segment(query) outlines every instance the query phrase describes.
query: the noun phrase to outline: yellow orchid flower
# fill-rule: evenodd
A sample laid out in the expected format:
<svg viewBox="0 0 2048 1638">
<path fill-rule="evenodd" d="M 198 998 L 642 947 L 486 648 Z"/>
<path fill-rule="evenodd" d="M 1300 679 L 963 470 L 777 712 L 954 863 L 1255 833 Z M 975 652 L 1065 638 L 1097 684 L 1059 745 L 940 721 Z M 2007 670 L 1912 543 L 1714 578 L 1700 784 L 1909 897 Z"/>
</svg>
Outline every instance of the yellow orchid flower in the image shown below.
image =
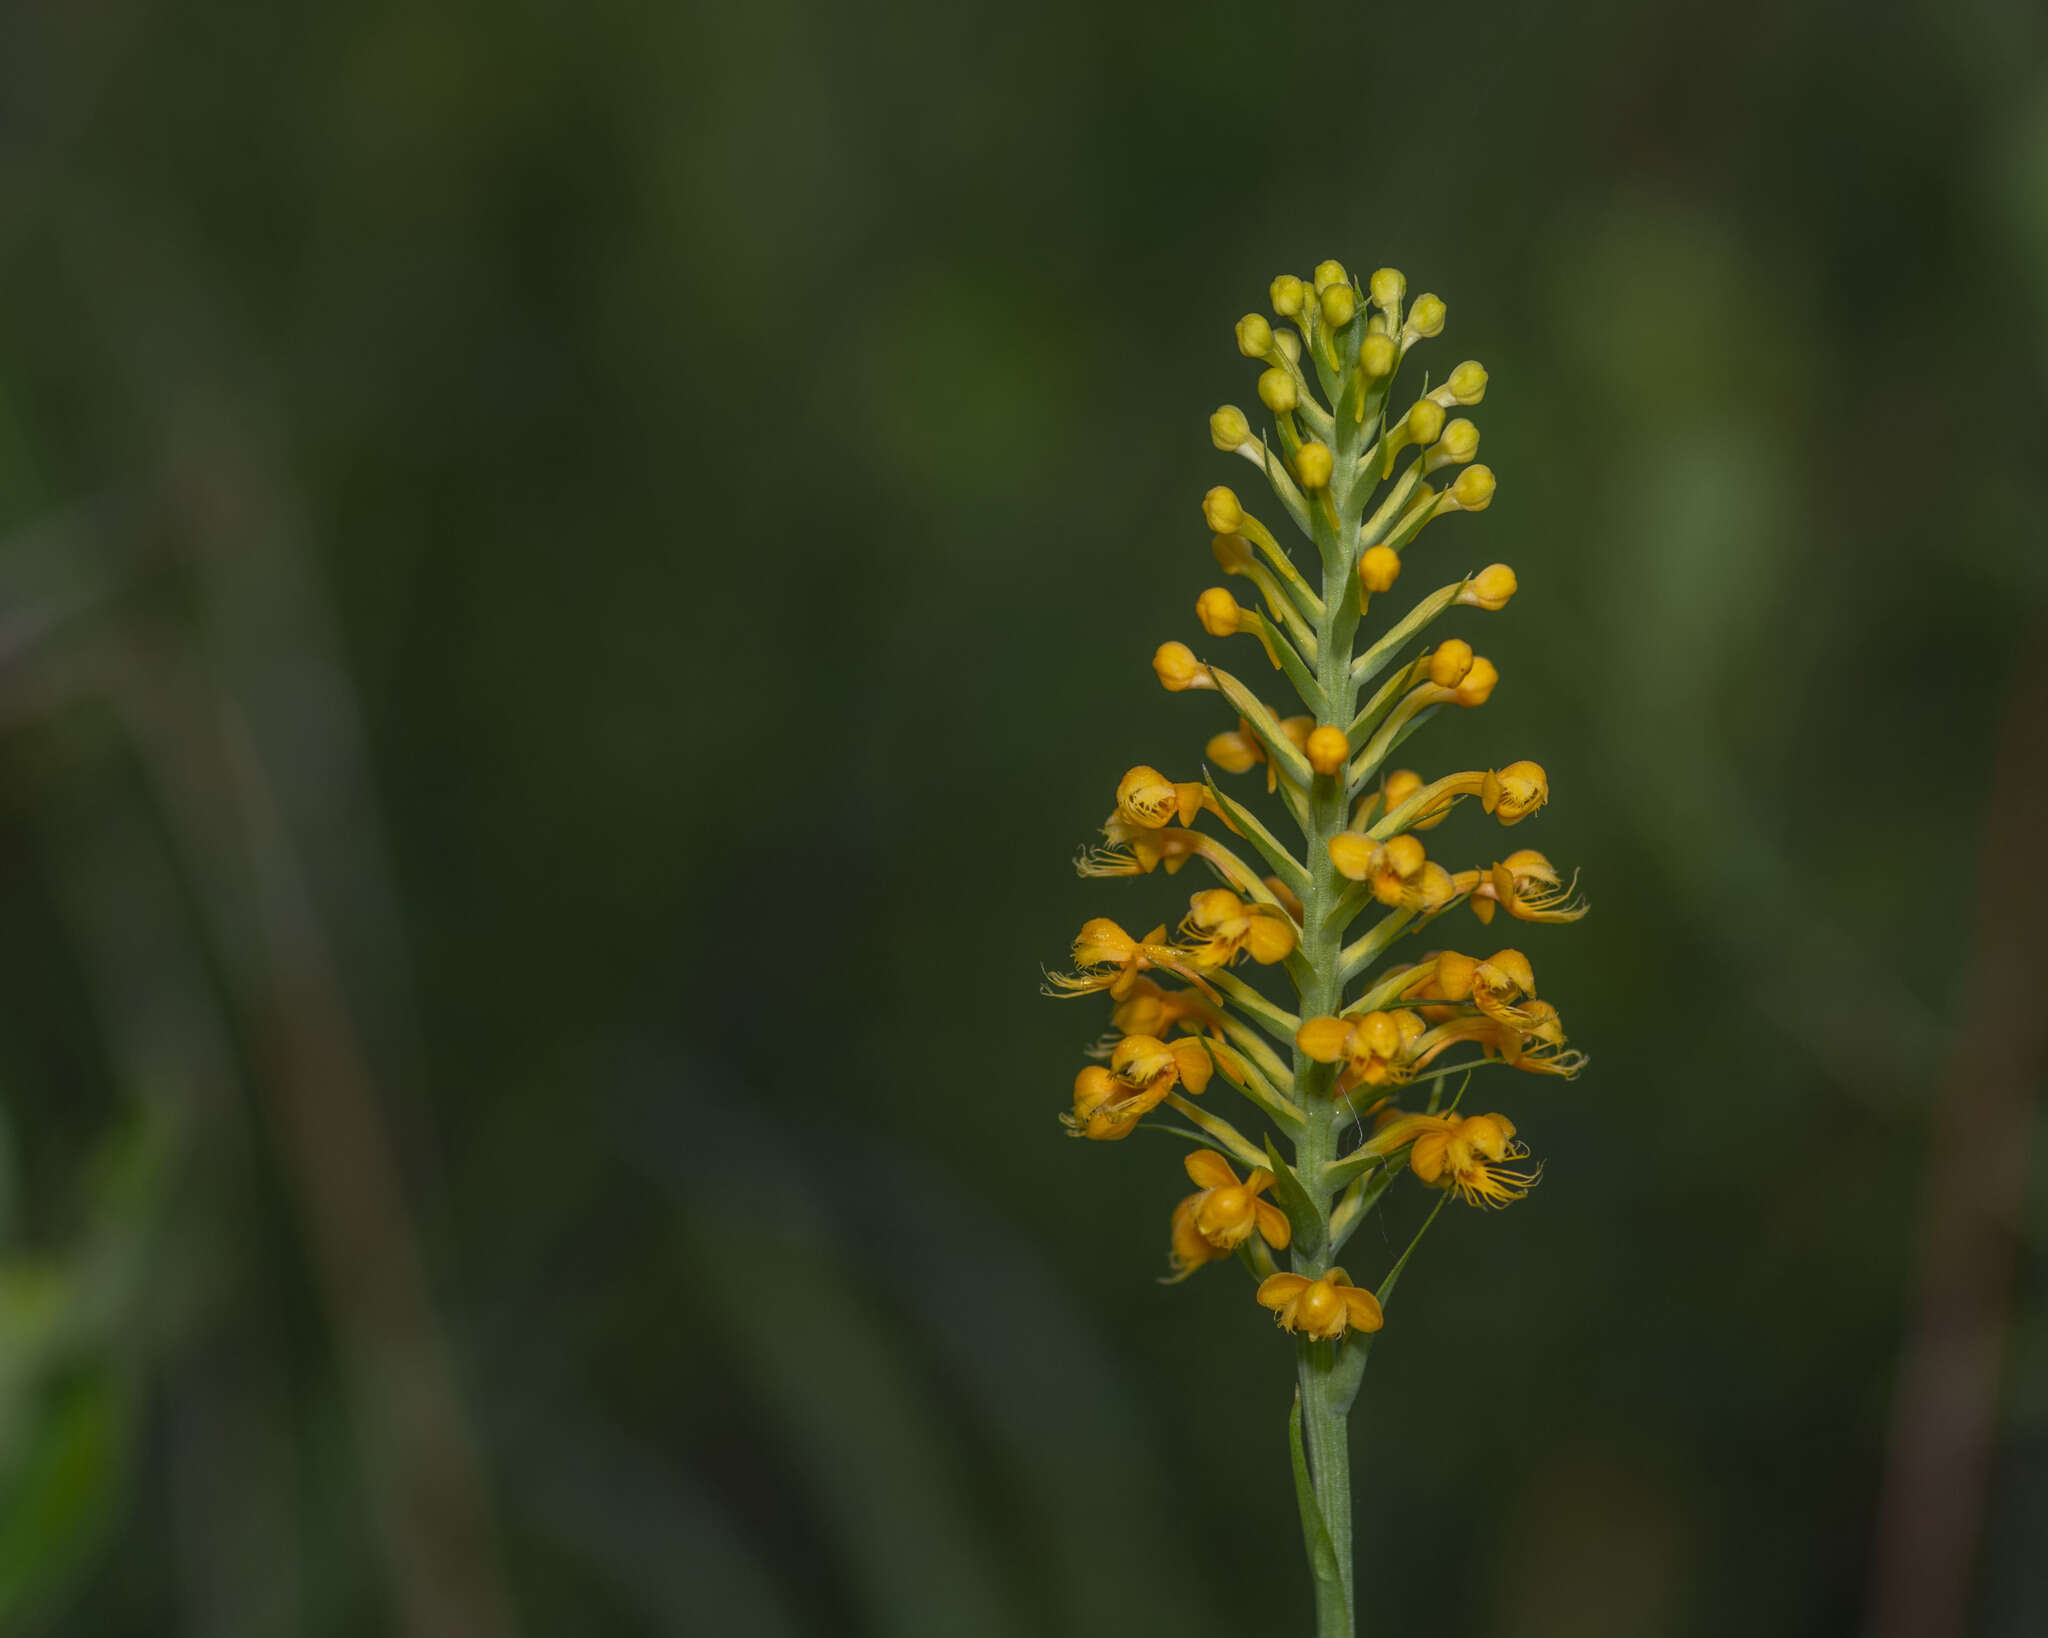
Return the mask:
<svg viewBox="0 0 2048 1638">
<path fill-rule="evenodd" d="M 1319 1340 L 1339 1340 L 1350 1328 L 1369 1333 L 1380 1331 L 1385 1321 L 1379 1300 L 1372 1292 L 1351 1284 L 1343 1268 L 1333 1268 L 1313 1279 L 1298 1273 L 1284 1272 L 1267 1277 L 1255 1292 L 1258 1304 L 1275 1311 L 1276 1321 L 1283 1330 L 1302 1333 Z"/>
<path fill-rule="evenodd" d="M 1181 955 L 1196 968 L 1224 968 L 1246 953 L 1263 966 L 1281 961 L 1295 949 L 1297 933 L 1292 919 L 1279 907 L 1245 900 L 1224 888 L 1202 891 L 1191 897 L 1189 911 L 1181 926 Z"/>
<path fill-rule="evenodd" d="M 1074 1083 L 1072 1112 L 1061 1117 L 1071 1134 L 1100 1141 L 1127 1137 L 1141 1118 L 1165 1100 L 1179 1085 L 1198 1095 L 1206 1086 L 1214 1067 L 1208 1051 L 1199 1039 L 1185 1036 L 1169 1044 L 1149 1035 L 1126 1036 L 1113 1047 L 1108 1065 L 1090 1065 L 1079 1072 Z"/>
<path fill-rule="evenodd" d="M 1199 1150 L 1185 1156 L 1184 1169 L 1200 1191 L 1181 1200 L 1171 1218 L 1171 1262 L 1182 1278 L 1210 1262 L 1228 1256 L 1255 1232 L 1274 1250 L 1284 1250 L 1290 1244 L 1292 1231 L 1286 1215 L 1262 1195 L 1274 1183 L 1274 1174 L 1267 1168 L 1252 1168 L 1241 1182 L 1227 1161 L 1211 1150 Z"/>
</svg>

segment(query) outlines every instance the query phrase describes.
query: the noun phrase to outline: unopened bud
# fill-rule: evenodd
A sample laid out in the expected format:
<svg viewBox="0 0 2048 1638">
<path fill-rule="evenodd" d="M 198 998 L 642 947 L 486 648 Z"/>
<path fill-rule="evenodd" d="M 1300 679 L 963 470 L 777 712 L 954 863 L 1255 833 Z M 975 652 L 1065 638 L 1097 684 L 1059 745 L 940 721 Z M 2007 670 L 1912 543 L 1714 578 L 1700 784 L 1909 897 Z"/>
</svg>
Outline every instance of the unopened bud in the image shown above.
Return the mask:
<svg viewBox="0 0 2048 1638">
<path fill-rule="evenodd" d="M 1491 662 L 1483 657 L 1475 657 L 1468 672 L 1455 689 L 1454 702 L 1463 707 L 1479 706 L 1487 701 L 1498 681 L 1498 672 Z"/>
<path fill-rule="evenodd" d="M 1475 405 L 1483 399 L 1488 381 L 1488 375 L 1484 367 L 1475 360 L 1467 360 L 1456 367 L 1443 385 L 1430 394 L 1441 404 L 1467 406 Z"/>
<path fill-rule="evenodd" d="M 1445 411 L 1427 397 L 1418 401 L 1411 409 L 1405 419 L 1409 443 L 1425 446 L 1435 442 L 1444 428 Z"/>
<path fill-rule="evenodd" d="M 1205 746 L 1205 759 L 1231 773 L 1244 773 L 1264 759 L 1264 752 L 1241 718 L 1239 728 L 1212 737 Z"/>
<path fill-rule="evenodd" d="M 1218 564 L 1228 574 L 1247 574 L 1256 564 L 1251 549 L 1241 536 L 1215 533 L 1212 537 L 1212 552 Z"/>
<path fill-rule="evenodd" d="M 1431 654 L 1428 665 L 1429 681 L 1441 688 L 1453 688 L 1463 680 L 1472 668 L 1475 658 L 1472 647 L 1462 639 L 1453 638 L 1445 641 Z"/>
<path fill-rule="evenodd" d="M 1357 310 L 1356 294 L 1349 282 L 1331 285 L 1321 291 L 1319 299 L 1324 320 L 1332 328 L 1340 328 L 1352 322 Z"/>
<path fill-rule="evenodd" d="M 1214 681 L 1207 668 L 1199 663 L 1187 645 L 1177 642 L 1169 642 L 1159 646 L 1152 661 L 1155 674 L 1165 689 L 1175 692 L 1215 687 Z"/>
<path fill-rule="evenodd" d="M 1479 431 L 1471 421 L 1462 417 L 1447 423 L 1436 443 L 1426 453 L 1426 472 L 1445 465 L 1470 463 L 1478 451 L 1480 439 Z"/>
<path fill-rule="evenodd" d="M 1446 307 L 1443 301 L 1433 293 L 1424 293 L 1416 298 L 1409 310 L 1405 328 L 1408 333 L 1419 338 L 1432 338 L 1441 333 L 1446 319 Z"/>
<path fill-rule="evenodd" d="M 1314 271 L 1314 288 L 1319 296 L 1330 287 L 1350 284 L 1350 277 L 1342 263 L 1333 259 L 1320 262 Z"/>
<path fill-rule="evenodd" d="M 1310 442 L 1300 446 L 1295 459 L 1296 472 L 1303 487 L 1312 490 L 1325 488 L 1329 484 L 1333 470 L 1333 458 L 1330 449 L 1320 442 Z"/>
<path fill-rule="evenodd" d="M 1299 401 L 1299 391 L 1294 378 L 1287 370 L 1275 367 L 1264 371 L 1258 380 L 1257 389 L 1260 400 L 1273 413 L 1280 414 L 1292 411 Z"/>
<path fill-rule="evenodd" d="M 1241 628 L 1241 621 L 1245 612 L 1228 590 L 1221 587 L 1212 587 L 1202 593 L 1196 604 L 1196 614 L 1204 629 L 1212 636 L 1224 637 L 1236 634 Z"/>
<path fill-rule="evenodd" d="M 1302 280 L 1291 274 L 1283 274 L 1274 279 L 1269 288 L 1269 293 L 1275 313 L 1283 317 L 1292 318 L 1297 317 L 1301 311 L 1305 295 L 1305 288 Z"/>
<path fill-rule="evenodd" d="M 1312 768 L 1317 775 L 1334 776 L 1346 767 L 1350 755 L 1350 747 L 1347 737 L 1342 730 L 1330 725 L 1323 725 L 1314 729 L 1309 736 L 1305 748 L 1305 753 Z"/>
<path fill-rule="evenodd" d="M 1465 582 L 1456 600 L 1460 604 L 1496 612 L 1506 605 L 1518 589 L 1517 577 L 1511 567 L 1501 562 L 1486 567 Z"/>
<path fill-rule="evenodd" d="M 1482 465 L 1472 465 L 1465 469 L 1447 492 L 1455 509 L 1475 512 L 1482 511 L 1490 505 L 1496 486 L 1494 475 L 1489 467 Z"/>
<path fill-rule="evenodd" d="M 1237 534 L 1242 527 L 1244 515 L 1235 492 L 1227 486 L 1214 486 L 1206 493 L 1203 502 L 1203 514 L 1212 532 L 1220 534 Z"/>
<path fill-rule="evenodd" d="M 1366 376 L 1375 379 L 1390 375 L 1396 364 L 1399 355 L 1394 344 L 1385 334 L 1376 332 L 1368 335 L 1362 344 L 1360 362 Z"/>
<path fill-rule="evenodd" d="M 1302 341 L 1298 332 L 1291 329 L 1277 332 L 1274 338 L 1279 353 L 1291 364 L 1298 364 L 1301 356 Z"/>
<path fill-rule="evenodd" d="M 1400 769 L 1390 772 L 1385 778 L 1381 787 L 1385 810 L 1390 813 L 1396 810 L 1421 790 L 1425 782 L 1415 770 Z"/>
<path fill-rule="evenodd" d="M 1274 344 L 1273 333 L 1267 320 L 1261 315 L 1249 312 L 1236 324 L 1236 338 L 1240 352 L 1247 357 L 1257 359 L 1269 356 Z"/>
<path fill-rule="evenodd" d="M 1425 788 L 1425 781 L 1414 770 L 1397 770 L 1387 776 L 1381 789 L 1384 813 L 1391 814 L 1402 807 Z M 1436 806 L 1433 811 L 1416 816 L 1409 821 L 1410 828 L 1417 831 L 1435 828 L 1448 818 L 1451 810 L 1448 806 Z"/>
<path fill-rule="evenodd" d="M 1368 593 L 1377 594 L 1390 590 L 1398 578 L 1401 570 L 1401 559 L 1398 553 L 1384 544 L 1369 548 L 1361 557 L 1358 570 L 1361 587 Z"/>
<path fill-rule="evenodd" d="M 1372 275 L 1370 282 L 1370 292 L 1373 303 L 1383 311 L 1390 312 L 1398 308 L 1405 293 L 1405 277 L 1399 270 L 1391 268 L 1381 268 Z"/>
<path fill-rule="evenodd" d="M 1213 444 L 1219 451 L 1232 452 L 1251 439 L 1251 431 L 1247 418 L 1240 409 L 1232 405 L 1223 405 L 1210 416 L 1209 425 Z"/>
</svg>

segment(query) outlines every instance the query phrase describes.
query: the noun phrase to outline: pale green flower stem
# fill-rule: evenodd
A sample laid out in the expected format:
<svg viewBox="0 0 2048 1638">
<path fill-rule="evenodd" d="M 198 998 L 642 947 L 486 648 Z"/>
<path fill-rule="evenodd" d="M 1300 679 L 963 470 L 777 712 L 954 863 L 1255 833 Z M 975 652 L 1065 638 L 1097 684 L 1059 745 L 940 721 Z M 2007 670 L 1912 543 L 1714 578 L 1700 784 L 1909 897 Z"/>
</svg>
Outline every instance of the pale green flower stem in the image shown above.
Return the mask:
<svg viewBox="0 0 2048 1638">
<path fill-rule="evenodd" d="M 1300 1431 L 1318 1520 L 1303 1512 L 1304 1535 L 1315 1582 L 1318 1638 L 1355 1638 L 1348 1416 L 1364 1370 L 1368 1338 L 1354 1333 L 1337 1343 L 1297 1340 Z M 1357 704 L 1351 657 L 1358 622 L 1356 566 L 1361 513 L 1375 483 L 1356 474 L 1363 430 L 1339 403 L 1331 500 L 1337 516 L 1328 536 L 1317 540 L 1324 560 L 1323 608 L 1317 631 L 1318 680 L 1324 699 L 1319 722 L 1348 729 Z M 1335 869 L 1327 844 L 1345 827 L 1350 812 L 1346 775 L 1314 778 L 1309 794 L 1305 842 L 1309 889 L 1303 896 L 1301 1018 L 1340 1013 L 1343 1004 L 1342 955 L 1345 930 L 1337 909 L 1350 885 Z M 1317 1233 L 1296 1238 L 1292 1260 L 1296 1271 L 1314 1277 L 1331 1261 L 1329 1226 L 1335 1191 L 1323 1181 L 1338 1142 L 1334 1122 L 1312 1118 L 1302 1124 L 1293 1167 L 1316 1214 Z M 1312 1111 L 1332 1095 L 1335 1068 L 1308 1060 L 1297 1047 L 1293 1066 L 1300 1099 Z M 1326 1533 L 1327 1552 L 1315 1538 L 1318 1526 Z"/>
</svg>

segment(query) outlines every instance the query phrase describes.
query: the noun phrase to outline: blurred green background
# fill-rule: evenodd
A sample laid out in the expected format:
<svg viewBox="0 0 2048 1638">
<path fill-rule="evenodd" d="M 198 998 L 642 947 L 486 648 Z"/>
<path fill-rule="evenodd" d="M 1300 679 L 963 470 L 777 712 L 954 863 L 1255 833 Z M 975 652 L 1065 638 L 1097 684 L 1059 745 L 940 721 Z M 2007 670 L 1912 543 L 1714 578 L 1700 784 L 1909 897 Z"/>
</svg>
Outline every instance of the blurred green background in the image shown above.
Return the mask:
<svg viewBox="0 0 2048 1638">
<path fill-rule="evenodd" d="M 1540 759 L 1554 803 L 1516 838 L 1586 871 L 1593 918 L 1518 936 L 1595 1066 L 1578 1084 L 1493 1084 L 1548 1169 L 1511 1213 L 1449 1213 L 1401 1290 L 1355 1421 L 1368 1633 L 2006 1635 L 2048 1631 L 2048 1247 L 2039 1113 L 2048 383 L 2048 23 L 2023 1 L 1379 11 L 1318 6 L 365 4 L 337 7 L 26 0 L 0 19 L 0 1631 L 68 1635 L 1235 1635 L 1305 1632 L 1309 1606 L 1282 1445 L 1292 1359 L 1230 1268 L 1160 1287 L 1177 1144 L 1070 1145 L 1054 1120 L 1099 1015 L 1037 994 L 1084 916 L 1166 917 L 1184 882 L 1077 882 L 1067 866 L 1131 762 L 1193 770 L 1215 702 L 1158 691 L 1146 662 L 1215 577 L 1197 497 L 1243 471 L 1207 447 L 1207 411 L 1252 392 L 1229 330 L 1277 271 L 1395 263 L 1451 307 L 1431 367 L 1482 358 L 1495 507 L 1424 536 L 1422 585 L 1504 558 L 1524 587 L 1511 610 L 1458 623 L 1503 672 L 1495 700 L 1415 742 L 1425 771 Z M 1404 1194 L 1350 1261 L 1384 1268 L 1419 1203 Z M 1478 859 L 1495 841 L 1468 815 L 1435 835 Z"/>
</svg>

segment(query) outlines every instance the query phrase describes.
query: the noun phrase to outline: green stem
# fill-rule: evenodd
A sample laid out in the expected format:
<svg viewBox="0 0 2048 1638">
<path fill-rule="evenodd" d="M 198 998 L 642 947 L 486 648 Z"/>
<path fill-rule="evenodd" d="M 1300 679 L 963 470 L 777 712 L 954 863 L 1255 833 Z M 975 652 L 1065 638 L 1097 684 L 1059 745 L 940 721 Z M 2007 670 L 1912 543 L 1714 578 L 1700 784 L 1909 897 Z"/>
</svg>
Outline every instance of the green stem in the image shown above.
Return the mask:
<svg viewBox="0 0 2048 1638">
<path fill-rule="evenodd" d="M 1317 1576 L 1317 1638 L 1355 1638 L 1348 1431 L 1348 1412 L 1352 1397 L 1338 1377 L 1337 1362 L 1343 1345 L 1303 1340 L 1298 1345 L 1298 1377 L 1302 1425 L 1314 1495 L 1338 1574 L 1335 1582 Z M 1317 1546 L 1311 1539 L 1308 1544 L 1313 1574 Z"/>
<path fill-rule="evenodd" d="M 1318 1638 L 1355 1638 L 1348 1415 L 1356 1385 L 1342 1365 L 1346 1345 L 1302 1340 L 1296 1346 L 1299 1407 L 1309 1482 L 1338 1576 L 1315 1578 Z M 1307 869 L 1300 948 L 1301 1017 L 1335 1015 L 1342 1007 L 1344 908 L 1350 884 L 1337 872 L 1327 844 L 1347 823 L 1351 788 L 1343 776 L 1315 778 L 1307 784 L 1302 814 Z M 1352 589 L 1359 512 L 1371 483 L 1354 474 L 1361 431 L 1341 416 L 1335 464 L 1343 489 L 1330 497 L 1338 509 L 1334 537 L 1344 546 L 1327 556 L 1317 647 L 1322 722 L 1347 729 L 1356 702 L 1350 653 L 1357 622 L 1357 601 Z M 1338 1138 L 1330 1120 L 1318 1118 L 1334 1091 L 1334 1067 L 1314 1062 L 1295 1049 L 1295 1097 L 1309 1115 L 1295 1144 L 1294 1167 L 1316 1217 L 1294 1240 L 1295 1270 L 1314 1277 L 1328 1266 L 1333 1190 L 1326 1178 Z M 1305 1538 L 1313 1570 L 1321 1545 L 1310 1535 Z"/>
</svg>

